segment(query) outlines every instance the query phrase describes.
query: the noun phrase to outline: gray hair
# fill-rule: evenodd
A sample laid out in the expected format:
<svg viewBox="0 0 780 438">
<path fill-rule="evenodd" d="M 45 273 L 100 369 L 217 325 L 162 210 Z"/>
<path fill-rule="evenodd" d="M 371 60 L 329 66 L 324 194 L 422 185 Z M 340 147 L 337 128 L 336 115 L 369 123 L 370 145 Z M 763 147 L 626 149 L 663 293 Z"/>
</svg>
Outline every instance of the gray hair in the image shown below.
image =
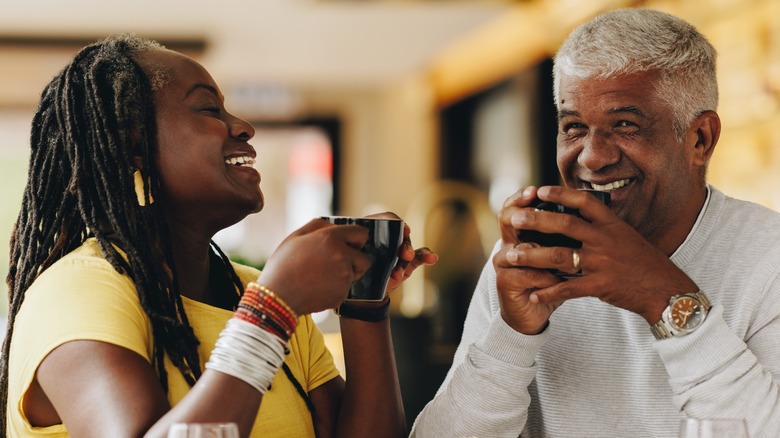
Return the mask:
<svg viewBox="0 0 780 438">
<path fill-rule="evenodd" d="M 668 105 L 673 112 L 675 133 L 679 140 L 683 138 L 688 124 L 705 111 L 717 109 L 718 93 L 716 74 L 716 51 L 703 35 L 687 22 L 669 14 L 648 9 L 632 8 L 612 11 L 601 15 L 575 29 L 563 44 L 556 55 L 553 69 L 555 105 L 559 108 L 560 78 L 565 75 L 583 78 L 607 78 L 636 72 L 655 71 L 660 72 L 660 78 L 655 85 L 655 97 Z"/>
<path fill-rule="evenodd" d="M 138 36 L 133 33 L 123 33 L 125 34 L 111 35 L 104 40 L 105 43 L 116 42 L 121 42 L 127 45 L 129 53 L 135 58 L 142 56 L 142 54 L 150 50 L 166 50 L 165 46 L 154 40 Z M 153 91 L 158 91 L 166 85 L 172 80 L 172 73 L 169 67 L 155 63 L 146 63 L 144 70 Z"/>
</svg>

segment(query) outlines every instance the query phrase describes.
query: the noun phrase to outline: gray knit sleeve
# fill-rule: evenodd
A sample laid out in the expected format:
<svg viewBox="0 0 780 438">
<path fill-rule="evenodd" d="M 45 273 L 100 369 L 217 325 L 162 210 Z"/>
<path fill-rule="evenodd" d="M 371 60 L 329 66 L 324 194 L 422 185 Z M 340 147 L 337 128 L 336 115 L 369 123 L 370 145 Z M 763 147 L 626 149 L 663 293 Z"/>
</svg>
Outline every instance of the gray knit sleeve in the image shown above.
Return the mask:
<svg viewBox="0 0 780 438">
<path fill-rule="evenodd" d="M 527 416 L 527 409 L 531 399 L 527 388 L 533 380 L 536 372 L 535 356 L 546 337 L 546 333 L 534 336 L 523 335 L 515 331 L 504 322 L 499 313 L 495 271 L 490 260 L 483 270 L 472 299 L 464 326 L 464 331 L 451 368 L 436 396 L 422 411 L 415 422 L 411 433 L 411 437 L 468 437 L 472 436 L 517 437 L 523 429 Z"/>
</svg>

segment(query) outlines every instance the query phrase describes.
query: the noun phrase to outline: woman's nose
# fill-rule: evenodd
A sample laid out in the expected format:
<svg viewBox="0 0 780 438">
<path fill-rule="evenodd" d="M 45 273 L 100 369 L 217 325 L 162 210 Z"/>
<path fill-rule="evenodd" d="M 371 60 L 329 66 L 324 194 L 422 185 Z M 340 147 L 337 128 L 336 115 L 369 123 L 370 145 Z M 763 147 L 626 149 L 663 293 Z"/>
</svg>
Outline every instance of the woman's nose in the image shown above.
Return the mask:
<svg viewBox="0 0 780 438">
<path fill-rule="evenodd" d="M 249 123 L 244 120 L 234 116 L 231 116 L 229 128 L 231 137 L 246 141 L 254 137 L 255 133 L 254 127 Z"/>
<path fill-rule="evenodd" d="M 584 140 L 583 147 L 578 156 L 577 161 L 579 165 L 592 171 L 598 171 L 611 165 L 615 164 L 620 160 L 621 152 L 619 146 L 610 138 L 610 134 L 595 132 L 590 132 Z"/>
</svg>

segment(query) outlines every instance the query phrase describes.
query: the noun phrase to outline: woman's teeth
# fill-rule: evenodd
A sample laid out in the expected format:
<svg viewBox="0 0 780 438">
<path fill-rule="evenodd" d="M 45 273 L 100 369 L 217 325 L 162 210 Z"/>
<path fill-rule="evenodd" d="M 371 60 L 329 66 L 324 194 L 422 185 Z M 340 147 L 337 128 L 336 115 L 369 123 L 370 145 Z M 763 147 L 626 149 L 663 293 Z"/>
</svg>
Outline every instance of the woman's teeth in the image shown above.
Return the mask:
<svg viewBox="0 0 780 438">
<path fill-rule="evenodd" d="M 236 157 L 230 158 L 225 160 L 225 163 L 231 165 L 235 165 L 243 167 L 253 167 L 255 160 L 248 156 L 242 156 L 240 157 Z"/>
<path fill-rule="evenodd" d="M 630 179 L 624 179 L 622 180 L 615 181 L 605 184 L 601 184 L 591 183 L 592 188 L 596 190 L 603 191 L 611 191 L 620 188 L 624 187 L 630 183 Z"/>
</svg>

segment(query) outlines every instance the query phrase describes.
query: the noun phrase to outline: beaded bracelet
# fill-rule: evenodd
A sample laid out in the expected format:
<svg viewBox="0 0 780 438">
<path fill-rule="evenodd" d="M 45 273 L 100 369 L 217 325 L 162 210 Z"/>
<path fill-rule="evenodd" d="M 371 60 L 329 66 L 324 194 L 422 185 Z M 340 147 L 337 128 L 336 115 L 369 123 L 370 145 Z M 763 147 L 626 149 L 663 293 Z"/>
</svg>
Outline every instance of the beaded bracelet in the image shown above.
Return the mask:
<svg viewBox="0 0 780 438">
<path fill-rule="evenodd" d="M 244 381 L 263 393 L 267 390 L 276 372 L 283 362 L 285 354 L 289 353 L 287 343 L 298 325 L 298 316 L 277 294 L 261 284 L 249 282 L 235 312 L 222 331 L 205 368 L 230 375 Z"/>
<path fill-rule="evenodd" d="M 263 285 L 251 281 L 247 286 L 236 310 L 235 317 L 251 323 L 277 336 L 285 343 L 292 336 L 298 324 L 298 315 L 275 293 Z"/>
<path fill-rule="evenodd" d="M 247 284 L 247 289 L 251 289 L 258 290 L 269 296 L 288 312 L 297 320 L 297 315 L 287 304 L 284 300 L 271 290 L 261 284 L 255 282 L 251 282 Z"/>
</svg>

